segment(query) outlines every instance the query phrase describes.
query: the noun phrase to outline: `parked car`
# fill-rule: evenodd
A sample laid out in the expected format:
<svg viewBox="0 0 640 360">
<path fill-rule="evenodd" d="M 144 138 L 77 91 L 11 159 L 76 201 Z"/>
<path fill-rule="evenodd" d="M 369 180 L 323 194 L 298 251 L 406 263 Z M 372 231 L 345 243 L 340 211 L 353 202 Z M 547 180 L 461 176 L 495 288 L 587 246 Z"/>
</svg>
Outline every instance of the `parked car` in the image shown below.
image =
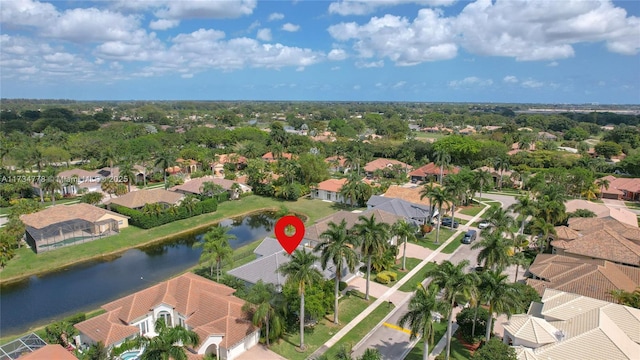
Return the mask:
<svg viewBox="0 0 640 360">
<path fill-rule="evenodd" d="M 442 223 L 441 221 L 442 226 L 451 227 L 452 225 L 452 220 L 453 222 L 453 228 L 458 228 L 459 224 L 457 221 L 453 221 L 453 219 L 449 217 L 447 218 L 442 219 Z"/>
<path fill-rule="evenodd" d="M 478 228 L 480 229 L 484 229 L 490 227 L 491 225 L 491 223 L 485 220 L 483 221 L 478 224 Z"/>
<path fill-rule="evenodd" d="M 462 243 L 465 244 L 469 244 L 477 239 L 477 231 L 475 230 L 468 230 L 466 234 L 464 236 L 462 240 Z"/>
</svg>

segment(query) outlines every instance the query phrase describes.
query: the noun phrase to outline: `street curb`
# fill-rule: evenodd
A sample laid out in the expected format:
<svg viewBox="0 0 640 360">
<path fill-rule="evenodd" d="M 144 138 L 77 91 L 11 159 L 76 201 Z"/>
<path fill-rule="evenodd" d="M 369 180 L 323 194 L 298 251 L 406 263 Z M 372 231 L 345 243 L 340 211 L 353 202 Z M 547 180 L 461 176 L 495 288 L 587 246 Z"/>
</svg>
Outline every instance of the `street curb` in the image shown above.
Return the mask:
<svg viewBox="0 0 640 360">
<path fill-rule="evenodd" d="M 358 348 L 367 340 L 373 335 L 373 333 L 385 323 L 387 319 L 394 315 L 398 311 L 401 306 L 410 301 L 411 297 L 411 293 L 407 293 L 407 295 L 401 303 L 397 304 L 395 308 L 390 312 L 360 340 L 357 344 L 352 347 L 352 351 Z"/>
</svg>

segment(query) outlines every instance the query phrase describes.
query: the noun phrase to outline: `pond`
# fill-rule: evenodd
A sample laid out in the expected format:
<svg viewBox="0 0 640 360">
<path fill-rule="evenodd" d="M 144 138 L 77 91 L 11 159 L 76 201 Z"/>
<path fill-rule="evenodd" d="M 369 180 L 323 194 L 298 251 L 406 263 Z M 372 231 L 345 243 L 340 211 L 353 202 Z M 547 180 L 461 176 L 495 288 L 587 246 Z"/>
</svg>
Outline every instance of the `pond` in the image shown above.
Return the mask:
<svg viewBox="0 0 640 360">
<path fill-rule="evenodd" d="M 41 276 L 34 276 L 24 281 L 0 287 L 0 333 L 3 337 L 24 332 L 36 326 L 40 326 L 76 313 L 96 309 L 104 304 L 172 277 L 197 264 L 202 250 L 191 245 L 200 240 L 205 231 L 168 240 L 148 247 L 128 250 L 113 259 L 87 262 Z M 264 212 L 236 219 L 222 220 L 221 225 L 231 227 L 229 233 L 237 237 L 229 243 L 234 249 L 251 243 L 271 234 L 276 217 L 274 213 Z"/>
</svg>

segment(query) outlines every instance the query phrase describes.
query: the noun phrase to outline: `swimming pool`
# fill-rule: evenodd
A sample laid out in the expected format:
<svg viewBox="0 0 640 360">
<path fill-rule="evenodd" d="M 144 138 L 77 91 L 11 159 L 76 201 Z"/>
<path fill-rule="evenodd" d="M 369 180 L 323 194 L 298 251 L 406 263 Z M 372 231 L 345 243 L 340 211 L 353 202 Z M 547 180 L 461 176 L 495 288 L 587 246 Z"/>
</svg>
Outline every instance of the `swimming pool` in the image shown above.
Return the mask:
<svg viewBox="0 0 640 360">
<path fill-rule="evenodd" d="M 127 351 L 121 354 L 119 358 L 119 359 L 124 360 L 137 360 L 140 354 L 140 351 L 138 350 L 135 350 L 131 351 Z"/>
</svg>

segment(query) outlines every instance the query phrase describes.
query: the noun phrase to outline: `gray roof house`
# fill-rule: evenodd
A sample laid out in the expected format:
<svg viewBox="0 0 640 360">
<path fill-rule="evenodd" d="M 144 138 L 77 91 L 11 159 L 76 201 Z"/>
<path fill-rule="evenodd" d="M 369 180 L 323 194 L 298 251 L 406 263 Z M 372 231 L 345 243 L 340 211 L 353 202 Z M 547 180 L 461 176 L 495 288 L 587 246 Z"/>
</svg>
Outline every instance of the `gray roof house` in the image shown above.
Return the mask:
<svg viewBox="0 0 640 360">
<path fill-rule="evenodd" d="M 413 223 L 416 225 L 421 225 L 426 223 L 427 219 L 429 219 L 431 210 L 428 206 L 413 203 L 397 198 L 388 198 L 374 194 L 367 203 L 368 210 L 375 209 L 387 212 L 399 216 L 403 217 L 408 221 Z"/>
<path fill-rule="evenodd" d="M 245 281 L 250 284 L 255 284 L 261 280 L 265 283 L 270 283 L 275 285 L 279 292 L 286 281 L 286 277 L 279 273 L 278 269 L 281 265 L 289 262 L 291 257 L 284 251 L 282 247 L 276 239 L 271 237 L 266 237 L 254 251 L 258 259 L 251 262 L 233 269 L 227 273 Z M 332 262 L 329 262 L 326 270 L 323 270 L 320 261 L 316 261 L 314 265 L 322 274 L 325 279 L 333 279 L 335 276 L 335 268 Z M 348 269 L 343 269 L 343 280 L 348 279 L 353 275 L 348 272 Z M 300 245 L 297 249 L 312 252 L 312 248 L 307 247 Z"/>
</svg>

